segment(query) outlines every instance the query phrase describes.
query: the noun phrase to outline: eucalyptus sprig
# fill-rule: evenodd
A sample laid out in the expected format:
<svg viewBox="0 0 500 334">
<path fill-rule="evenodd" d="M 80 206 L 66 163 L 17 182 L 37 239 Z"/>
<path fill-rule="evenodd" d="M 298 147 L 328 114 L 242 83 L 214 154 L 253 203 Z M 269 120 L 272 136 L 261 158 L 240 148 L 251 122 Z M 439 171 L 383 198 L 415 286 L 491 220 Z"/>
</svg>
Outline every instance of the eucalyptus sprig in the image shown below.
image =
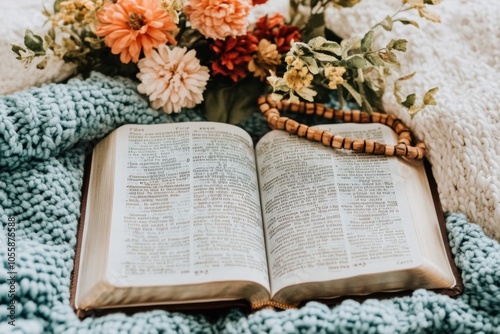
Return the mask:
<svg viewBox="0 0 500 334">
<path fill-rule="evenodd" d="M 308 43 L 295 42 L 285 59 L 287 66 L 283 77 L 278 77 L 273 73 L 268 79 L 273 89 L 275 98 L 279 99 L 289 96 L 292 101 L 296 101 L 300 98 L 309 101 L 313 101 L 321 89 L 337 90 L 341 106 L 345 104 L 346 100 L 353 100 L 364 110 L 371 112 L 375 109 L 383 110 L 381 100 L 392 69 L 401 67 L 397 53 L 406 52 L 408 41 L 404 39 L 391 39 L 384 48 L 373 49 L 374 42 L 377 28 L 380 27 L 391 32 L 395 23 L 419 27 L 417 22 L 403 17 L 399 14 L 412 10 L 417 10 L 421 17 L 439 23 L 439 16 L 429 11 L 426 6 L 437 4 L 441 0 L 402 0 L 402 6 L 392 15 L 388 15 L 381 21 L 373 26 L 363 37 L 357 36 L 343 40 L 340 44 L 321 37 L 312 38 Z M 438 88 L 433 88 L 426 92 L 421 103 L 417 104 L 416 94 L 412 93 L 404 97 L 401 91 L 401 81 L 410 79 L 414 74 L 397 79 L 394 85 L 394 92 L 397 102 L 407 109 L 412 117 L 425 106 L 436 104 L 434 96 Z"/>
</svg>

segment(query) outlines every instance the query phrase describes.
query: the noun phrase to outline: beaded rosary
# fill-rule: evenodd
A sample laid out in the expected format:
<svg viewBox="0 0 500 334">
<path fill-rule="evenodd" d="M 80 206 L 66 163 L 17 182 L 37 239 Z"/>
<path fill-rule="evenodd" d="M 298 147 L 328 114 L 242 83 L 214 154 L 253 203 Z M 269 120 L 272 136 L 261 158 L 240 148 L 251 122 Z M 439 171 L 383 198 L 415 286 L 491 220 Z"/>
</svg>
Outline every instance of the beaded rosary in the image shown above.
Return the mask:
<svg viewBox="0 0 500 334">
<path fill-rule="evenodd" d="M 412 136 L 409 128 L 404 125 L 400 120 L 391 115 L 383 114 L 376 112 L 369 113 L 356 110 L 342 110 L 326 107 L 322 104 L 309 102 L 292 103 L 288 100 L 276 101 L 269 95 L 259 97 L 258 102 L 261 111 L 265 116 L 269 125 L 274 129 L 284 130 L 299 137 L 322 143 L 323 145 L 337 149 L 344 149 L 378 155 L 395 156 L 399 156 L 411 159 L 422 159 L 426 153 L 426 144 L 422 141 L 418 141 L 415 146 L 411 146 Z M 321 116 L 327 119 L 332 119 L 339 121 L 358 123 L 378 123 L 386 125 L 392 128 L 398 134 L 398 144 L 391 145 L 375 142 L 369 140 L 346 138 L 332 133 L 328 131 L 310 127 L 294 120 L 280 115 L 280 111 L 286 112 L 290 112 Z"/>
</svg>

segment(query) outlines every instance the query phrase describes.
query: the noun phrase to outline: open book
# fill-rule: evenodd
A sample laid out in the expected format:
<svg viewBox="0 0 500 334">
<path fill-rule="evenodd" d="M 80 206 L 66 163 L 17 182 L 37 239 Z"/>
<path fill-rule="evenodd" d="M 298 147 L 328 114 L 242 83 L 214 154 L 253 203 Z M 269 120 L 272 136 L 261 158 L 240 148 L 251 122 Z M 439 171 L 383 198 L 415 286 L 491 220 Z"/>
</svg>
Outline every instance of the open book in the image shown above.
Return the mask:
<svg viewBox="0 0 500 334">
<path fill-rule="evenodd" d="M 293 307 L 309 300 L 328 300 L 347 295 L 364 295 L 422 288 L 448 291 L 450 295 L 461 293 L 461 283 L 450 255 L 440 209 L 436 209 L 423 163 L 391 157 L 368 155 L 333 149 L 278 131 L 271 131 L 254 146 L 250 136 L 238 127 L 222 123 L 193 122 L 155 125 L 128 125 L 120 127 L 99 143 L 94 149 L 82 217 L 81 232 L 75 267 L 74 308 L 80 312 L 137 306 L 198 304 L 245 300 L 254 308 L 273 306 L 282 308 Z M 379 124 L 336 124 L 320 126 L 344 137 L 369 139 L 377 142 L 394 143 L 395 135 L 390 128 Z"/>
</svg>

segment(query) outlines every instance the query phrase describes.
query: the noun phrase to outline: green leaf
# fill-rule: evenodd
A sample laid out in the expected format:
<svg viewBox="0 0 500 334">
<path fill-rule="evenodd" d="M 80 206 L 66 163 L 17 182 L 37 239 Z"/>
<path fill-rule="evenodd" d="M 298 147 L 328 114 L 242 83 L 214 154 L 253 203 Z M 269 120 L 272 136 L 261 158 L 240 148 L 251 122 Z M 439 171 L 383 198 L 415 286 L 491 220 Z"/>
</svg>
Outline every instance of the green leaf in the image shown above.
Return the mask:
<svg viewBox="0 0 500 334">
<path fill-rule="evenodd" d="M 306 100 L 310 102 L 313 102 L 314 100 L 314 96 L 318 93 L 313 90 L 309 88 L 307 88 L 303 90 L 299 92 L 300 91 L 295 91 L 296 93 Z"/>
<path fill-rule="evenodd" d="M 406 52 L 407 48 L 407 40 L 403 39 L 397 39 L 399 40 L 395 40 L 393 45 L 393 49 L 398 51 L 405 52 Z"/>
<path fill-rule="evenodd" d="M 324 37 L 319 36 L 314 38 L 310 40 L 308 44 L 314 52 L 315 51 L 326 51 L 332 53 L 336 55 L 341 55 L 341 46 L 336 42 L 326 40 Z"/>
<path fill-rule="evenodd" d="M 299 56 L 311 56 L 313 53 L 311 47 L 307 44 L 300 42 L 295 42 L 294 45 L 296 47 Z"/>
<path fill-rule="evenodd" d="M 347 39 L 342 40 L 341 44 L 342 58 L 344 58 L 344 59 L 348 57 L 348 53 L 355 45 L 359 40 L 358 36 L 354 36 L 349 39 L 345 40 Z"/>
<path fill-rule="evenodd" d="M 237 124 L 242 122 L 256 110 L 256 106 L 255 101 L 263 92 L 264 85 L 259 80 L 252 77 L 247 77 L 236 83 L 231 82 L 217 83 L 208 88 L 204 94 L 205 100 L 205 115 L 208 121 L 223 122 L 233 124 Z"/>
<path fill-rule="evenodd" d="M 384 63 L 380 57 L 377 53 L 368 53 L 365 55 L 365 59 L 369 62 L 375 66 L 384 66 Z"/>
<path fill-rule="evenodd" d="M 435 93 L 438 91 L 439 87 L 435 87 L 426 92 L 423 98 L 423 104 L 426 105 L 437 105 L 437 103 L 434 97 Z"/>
<path fill-rule="evenodd" d="M 397 59 L 397 57 L 393 52 L 389 51 L 385 52 L 379 52 L 379 55 L 382 60 L 387 63 L 390 64 L 399 66 L 400 64 Z"/>
<path fill-rule="evenodd" d="M 344 90 L 342 86 L 343 85 L 337 85 L 338 98 L 339 100 L 340 108 L 344 108 L 344 107 L 346 103 L 344 96 Z"/>
<path fill-rule="evenodd" d="M 400 19 L 396 19 L 395 21 L 399 21 L 400 22 L 404 25 L 412 25 L 416 27 L 417 28 L 419 28 L 419 26 L 417 22 L 412 20 L 401 18 Z"/>
<path fill-rule="evenodd" d="M 384 20 L 380 22 L 380 24 L 385 30 L 390 31 L 391 31 L 393 26 L 393 22 L 392 18 L 388 15 Z"/>
<path fill-rule="evenodd" d="M 324 37 L 320 36 L 313 38 L 307 43 L 312 49 L 316 49 L 321 47 L 324 43 L 328 42 Z"/>
<path fill-rule="evenodd" d="M 362 57 L 358 55 L 355 55 L 347 59 L 346 60 L 347 65 L 349 68 L 358 69 L 363 68 L 366 64 L 366 60 Z"/>
<path fill-rule="evenodd" d="M 314 56 L 317 60 L 325 62 L 334 62 L 338 60 L 336 57 L 325 53 L 319 52 L 314 52 Z"/>
<path fill-rule="evenodd" d="M 412 73 L 407 75 L 399 78 L 395 81 L 397 82 L 407 80 L 412 78 L 417 73 L 415 72 Z"/>
<path fill-rule="evenodd" d="M 37 54 L 45 54 L 45 51 L 43 47 L 43 38 L 35 34 L 30 30 L 28 29 L 25 34 L 24 41 L 26 47 L 31 50 Z"/>
<path fill-rule="evenodd" d="M 305 63 L 308 68 L 309 72 L 310 72 L 314 75 L 319 73 L 319 68 L 316 61 L 313 57 L 301 57 L 301 58 Z"/>
<path fill-rule="evenodd" d="M 16 53 L 18 57 L 21 57 L 20 51 L 25 52 L 27 51 L 22 47 L 18 45 L 14 44 L 11 44 L 11 50 L 15 53 Z"/>
<path fill-rule="evenodd" d="M 416 98 L 416 93 L 415 95 L 414 93 L 407 96 L 405 101 L 401 102 L 401 105 L 407 108 L 414 106 Z"/>
<path fill-rule="evenodd" d="M 362 52 L 366 52 L 370 49 L 373 42 L 374 32 L 373 30 L 369 30 L 365 35 L 362 40 L 361 43 L 361 50 Z"/>
<path fill-rule="evenodd" d="M 359 92 L 356 91 L 351 85 L 344 81 L 341 85 L 348 90 L 348 91 L 354 99 L 359 106 L 363 105 L 362 104 L 362 98 Z"/>
</svg>

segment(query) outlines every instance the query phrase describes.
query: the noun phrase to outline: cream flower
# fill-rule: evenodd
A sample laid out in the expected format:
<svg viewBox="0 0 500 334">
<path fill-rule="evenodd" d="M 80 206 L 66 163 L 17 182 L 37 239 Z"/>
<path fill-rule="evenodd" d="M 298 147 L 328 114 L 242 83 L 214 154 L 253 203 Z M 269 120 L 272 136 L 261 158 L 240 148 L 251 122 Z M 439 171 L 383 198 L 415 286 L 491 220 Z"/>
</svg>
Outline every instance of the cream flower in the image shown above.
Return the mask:
<svg viewBox="0 0 500 334">
<path fill-rule="evenodd" d="M 327 79 L 329 80 L 329 84 L 328 84 L 330 89 L 337 89 L 337 85 L 342 84 L 344 81 L 342 75 L 346 72 L 345 68 L 340 66 L 338 67 L 332 66 L 328 63 L 324 70 L 324 74 Z"/>
<path fill-rule="evenodd" d="M 308 70 L 307 66 L 303 66 L 303 67 L 299 69 L 293 68 L 290 69 L 285 72 L 284 77 L 286 83 L 290 88 L 298 93 L 302 92 L 310 86 L 313 80 L 313 76 Z"/>
<path fill-rule="evenodd" d="M 175 47 L 172 49 L 165 45 L 161 45 L 148 56 L 139 60 L 138 65 L 140 71 L 137 76 L 141 82 L 138 87 L 138 91 L 143 94 L 147 94 L 151 102 L 151 106 L 155 109 L 161 109 L 168 114 L 180 112 L 182 107 L 191 108 L 203 101 L 203 95 L 209 76 L 209 69 L 205 66 L 201 66 L 199 61 L 196 57 L 196 50 L 191 50 L 187 52 L 186 48 Z"/>
<path fill-rule="evenodd" d="M 224 39 L 229 36 L 235 37 L 246 34 L 248 25 L 247 18 L 252 7 L 252 0 L 189 0 L 185 6 L 184 11 L 188 17 L 193 28 L 198 30 L 206 37 L 216 39 Z"/>
</svg>

